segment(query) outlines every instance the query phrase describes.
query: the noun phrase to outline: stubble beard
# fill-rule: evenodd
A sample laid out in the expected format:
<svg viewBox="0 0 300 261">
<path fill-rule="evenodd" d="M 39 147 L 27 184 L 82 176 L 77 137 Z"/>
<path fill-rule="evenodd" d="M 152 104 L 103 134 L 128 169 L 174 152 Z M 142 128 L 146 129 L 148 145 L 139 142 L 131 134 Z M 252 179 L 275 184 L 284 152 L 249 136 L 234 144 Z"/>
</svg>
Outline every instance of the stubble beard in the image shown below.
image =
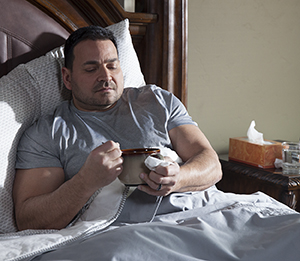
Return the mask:
<svg viewBox="0 0 300 261">
<path fill-rule="evenodd" d="M 117 87 L 115 83 L 113 82 L 102 82 L 102 81 L 93 88 L 92 93 L 94 93 L 94 97 L 89 97 L 82 93 L 76 84 L 73 88 L 72 95 L 73 93 L 73 99 L 80 103 L 80 107 L 85 108 L 87 109 L 85 110 L 93 110 L 97 111 L 97 110 L 101 111 L 106 110 L 112 107 L 117 101 L 120 97 L 122 95 L 117 93 Z M 110 88 L 110 92 L 105 92 L 104 89 L 106 88 Z M 100 98 L 98 97 L 101 96 Z"/>
</svg>

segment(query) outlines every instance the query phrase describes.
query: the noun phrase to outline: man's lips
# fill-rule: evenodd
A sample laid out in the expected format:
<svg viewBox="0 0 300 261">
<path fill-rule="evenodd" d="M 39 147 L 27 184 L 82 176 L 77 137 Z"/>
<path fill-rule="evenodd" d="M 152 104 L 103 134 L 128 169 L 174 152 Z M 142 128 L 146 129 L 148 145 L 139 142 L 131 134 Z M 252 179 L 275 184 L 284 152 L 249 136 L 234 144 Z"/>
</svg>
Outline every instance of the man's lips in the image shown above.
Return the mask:
<svg viewBox="0 0 300 261">
<path fill-rule="evenodd" d="M 96 92 L 108 92 L 113 90 L 113 88 L 109 87 L 104 87 L 106 88 L 102 88 L 95 91 Z"/>
<path fill-rule="evenodd" d="M 115 86 L 113 82 L 102 82 L 104 81 L 100 82 L 96 87 L 95 85 L 94 92 L 108 92 L 114 90 L 115 90 Z"/>
</svg>

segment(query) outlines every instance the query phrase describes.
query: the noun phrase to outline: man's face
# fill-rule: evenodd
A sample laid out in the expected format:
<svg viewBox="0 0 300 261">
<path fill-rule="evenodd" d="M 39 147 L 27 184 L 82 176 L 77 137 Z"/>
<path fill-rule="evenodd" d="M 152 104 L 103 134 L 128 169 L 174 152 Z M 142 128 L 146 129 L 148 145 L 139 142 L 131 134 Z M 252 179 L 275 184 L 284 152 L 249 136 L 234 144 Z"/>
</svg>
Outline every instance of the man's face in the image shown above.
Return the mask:
<svg viewBox="0 0 300 261">
<path fill-rule="evenodd" d="M 72 93 L 74 104 L 79 110 L 88 111 L 102 111 L 108 109 L 115 104 L 117 100 L 121 97 L 123 90 L 123 74 L 120 65 L 116 48 L 110 40 L 84 40 L 76 45 L 74 49 L 74 59 L 72 69 L 72 71 L 64 67 L 62 72 L 65 85 Z"/>
</svg>

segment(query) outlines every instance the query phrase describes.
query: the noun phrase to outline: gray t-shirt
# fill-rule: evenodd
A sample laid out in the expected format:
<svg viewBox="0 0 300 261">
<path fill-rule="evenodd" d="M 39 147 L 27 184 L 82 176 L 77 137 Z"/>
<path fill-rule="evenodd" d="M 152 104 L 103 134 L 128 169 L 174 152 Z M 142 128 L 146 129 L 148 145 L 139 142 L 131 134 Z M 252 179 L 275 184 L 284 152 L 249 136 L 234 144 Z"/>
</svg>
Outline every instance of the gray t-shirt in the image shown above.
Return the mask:
<svg viewBox="0 0 300 261">
<path fill-rule="evenodd" d="M 46 167 L 63 167 L 67 180 L 74 176 L 83 165 L 89 153 L 94 149 L 106 141 L 111 140 L 120 143 L 121 149 L 152 147 L 172 147 L 168 131 L 175 127 L 186 124 L 191 124 L 196 125 L 188 114 L 182 103 L 172 94 L 154 85 L 149 85 L 139 88 L 125 88 L 123 94 L 114 107 L 106 111 L 100 112 L 86 112 L 78 110 L 71 101 L 66 101 L 57 107 L 53 114 L 42 117 L 29 128 L 23 135 L 19 143 L 17 155 L 16 168 L 23 169 Z"/>
</svg>

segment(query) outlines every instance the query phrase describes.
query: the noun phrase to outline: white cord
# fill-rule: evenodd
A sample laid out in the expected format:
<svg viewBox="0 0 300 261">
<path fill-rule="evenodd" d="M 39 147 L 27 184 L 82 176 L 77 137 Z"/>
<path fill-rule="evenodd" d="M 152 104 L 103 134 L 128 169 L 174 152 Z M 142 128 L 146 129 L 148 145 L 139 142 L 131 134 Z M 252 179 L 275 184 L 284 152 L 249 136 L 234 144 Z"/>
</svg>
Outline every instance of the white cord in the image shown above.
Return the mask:
<svg viewBox="0 0 300 261">
<path fill-rule="evenodd" d="M 150 221 L 148 222 L 151 223 L 153 221 L 157 213 L 159 207 L 162 201 L 163 197 L 164 196 L 157 196 L 156 203 L 157 205 L 154 211 L 154 213 Z"/>
</svg>

